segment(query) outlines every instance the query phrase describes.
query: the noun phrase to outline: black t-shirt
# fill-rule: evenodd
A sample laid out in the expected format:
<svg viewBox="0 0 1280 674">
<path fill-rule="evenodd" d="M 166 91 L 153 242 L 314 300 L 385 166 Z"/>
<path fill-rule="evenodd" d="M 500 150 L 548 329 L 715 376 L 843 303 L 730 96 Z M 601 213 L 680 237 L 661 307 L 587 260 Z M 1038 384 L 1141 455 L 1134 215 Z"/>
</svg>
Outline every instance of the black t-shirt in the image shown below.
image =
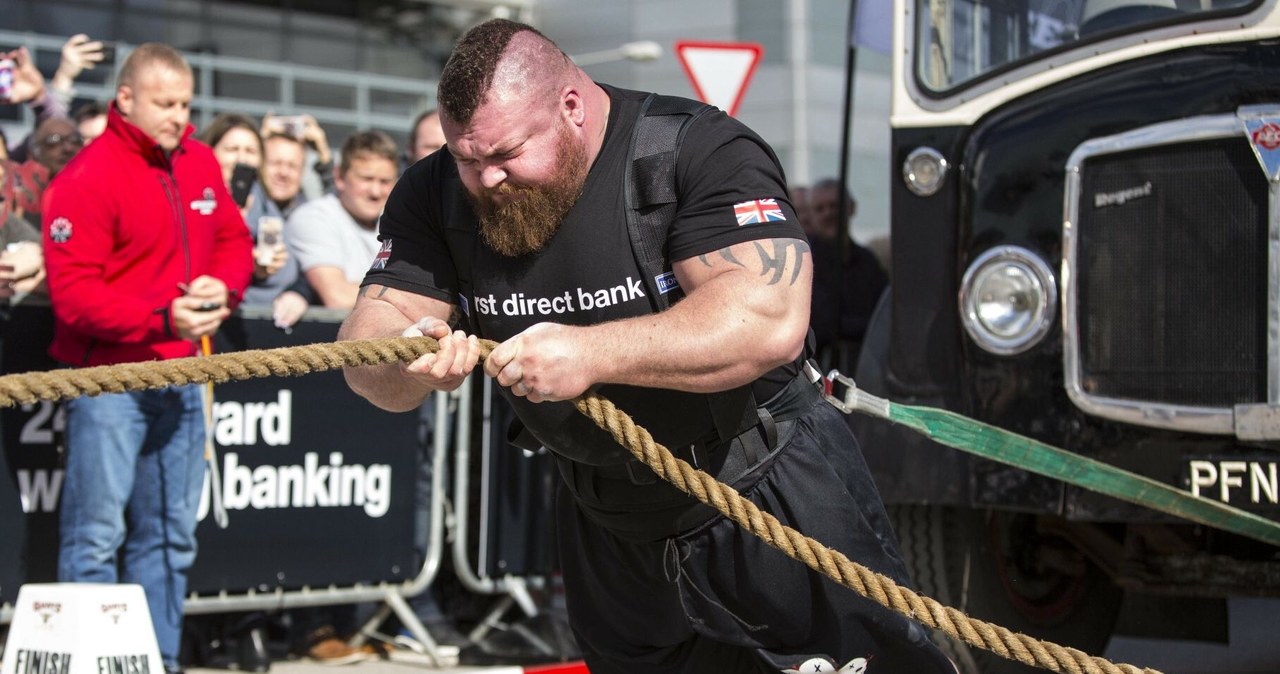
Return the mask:
<svg viewBox="0 0 1280 674">
<path fill-rule="evenodd" d="M 632 133 L 645 94 L 604 86 L 612 101 L 603 147 L 587 175 L 583 193 L 544 250 L 516 258 L 503 257 L 480 242 L 474 216 L 450 153 L 440 151 L 409 168 L 391 192 L 379 225 L 384 250 L 364 281 L 429 296 L 458 305 L 477 336 L 502 342 L 541 321 L 585 326 L 654 312 L 628 237 L 623 184 Z M 788 201 L 782 172 L 751 131 L 719 110 L 697 119 L 683 140 L 677 164 L 678 210 L 667 240 L 668 259 L 676 262 L 750 240 L 780 238 L 805 239 Z M 714 432 L 707 395 L 621 385 L 603 385 L 598 391 L 651 432 L 656 440 L 672 448 L 704 439 Z M 532 404 L 503 390 L 521 420 L 543 445 L 569 459 L 595 465 L 618 464 L 631 455 L 566 402 Z M 761 199 L 776 199 L 782 220 L 747 216 L 741 226 L 734 206 Z M 760 401 L 795 374 L 793 368 L 778 368 L 753 386 Z"/>
</svg>

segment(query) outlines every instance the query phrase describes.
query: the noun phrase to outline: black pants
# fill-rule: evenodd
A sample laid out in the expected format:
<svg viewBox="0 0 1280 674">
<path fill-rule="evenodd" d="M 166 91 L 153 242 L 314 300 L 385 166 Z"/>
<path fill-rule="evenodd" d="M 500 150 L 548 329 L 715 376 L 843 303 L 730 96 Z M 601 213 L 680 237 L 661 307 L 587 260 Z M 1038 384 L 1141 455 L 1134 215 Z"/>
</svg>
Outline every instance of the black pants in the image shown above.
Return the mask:
<svg viewBox="0 0 1280 674">
<path fill-rule="evenodd" d="M 668 539 L 639 543 L 619 538 L 584 517 L 561 484 L 557 508 L 566 593 L 571 624 L 593 674 L 686 674 L 812 671 L 875 674 L 882 672 L 953 673 L 954 669 L 917 623 L 862 597 L 780 552 L 720 515 L 688 532 Z M 734 484 L 751 502 L 809 537 L 903 584 L 907 577 L 885 511 L 857 445 L 837 411 L 821 401 L 787 428 L 778 449 Z"/>
</svg>

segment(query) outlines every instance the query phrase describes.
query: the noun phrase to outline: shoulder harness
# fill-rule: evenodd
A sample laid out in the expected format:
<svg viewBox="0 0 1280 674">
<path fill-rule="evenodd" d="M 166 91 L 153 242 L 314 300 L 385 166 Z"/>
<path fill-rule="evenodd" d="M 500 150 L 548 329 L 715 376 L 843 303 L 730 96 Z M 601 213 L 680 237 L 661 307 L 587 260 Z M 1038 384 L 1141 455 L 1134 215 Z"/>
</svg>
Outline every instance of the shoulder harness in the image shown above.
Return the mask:
<svg viewBox="0 0 1280 674">
<path fill-rule="evenodd" d="M 677 212 L 679 199 L 676 170 L 681 143 L 690 125 L 706 113 L 718 109 L 713 106 L 689 99 L 652 93 L 642 103 L 632 138 L 628 169 L 624 177 L 627 223 L 633 251 L 654 309 L 659 312 L 668 308 L 683 295 L 666 254 L 668 232 Z M 707 395 L 707 403 L 717 436 L 723 441 L 738 435 L 757 423 L 756 402 L 749 384 L 735 389 Z"/>
<path fill-rule="evenodd" d="M 680 146 L 687 129 L 697 119 L 715 107 L 686 98 L 651 94 L 643 101 L 632 137 L 628 169 L 624 177 L 627 222 L 634 255 L 644 278 L 644 284 L 656 311 L 666 310 L 679 297 L 681 292 L 665 254 L 667 235 L 676 213 L 678 204 L 676 169 Z"/>
</svg>

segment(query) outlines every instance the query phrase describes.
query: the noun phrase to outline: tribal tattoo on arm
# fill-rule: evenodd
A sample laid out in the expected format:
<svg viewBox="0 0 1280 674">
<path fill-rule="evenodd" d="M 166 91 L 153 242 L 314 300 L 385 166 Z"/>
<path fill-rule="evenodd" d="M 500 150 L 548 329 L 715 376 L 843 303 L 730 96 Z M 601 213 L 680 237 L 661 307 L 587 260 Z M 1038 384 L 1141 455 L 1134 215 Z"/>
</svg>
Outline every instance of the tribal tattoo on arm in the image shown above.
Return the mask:
<svg viewBox="0 0 1280 674">
<path fill-rule="evenodd" d="M 795 248 L 795 263 L 789 281 L 789 285 L 794 285 L 799 277 L 803 265 L 804 253 L 809 252 L 810 248 L 806 241 L 795 239 L 774 239 L 765 241 L 752 241 L 759 257 L 761 266 L 760 276 L 773 272 L 768 282 L 769 286 L 781 282 L 789 260 L 791 248 Z M 700 255 L 699 258 L 705 266 L 711 267 L 714 263 L 710 256 L 717 255 L 722 259 L 736 266 L 747 268 L 733 253 L 731 247 L 726 247 L 712 253 Z"/>
<path fill-rule="evenodd" d="M 358 297 L 365 297 L 380 298 L 387 293 L 389 289 L 387 286 L 375 285 L 368 285 L 366 286 L 362 286 L 358 291 Z"/>
</svg>

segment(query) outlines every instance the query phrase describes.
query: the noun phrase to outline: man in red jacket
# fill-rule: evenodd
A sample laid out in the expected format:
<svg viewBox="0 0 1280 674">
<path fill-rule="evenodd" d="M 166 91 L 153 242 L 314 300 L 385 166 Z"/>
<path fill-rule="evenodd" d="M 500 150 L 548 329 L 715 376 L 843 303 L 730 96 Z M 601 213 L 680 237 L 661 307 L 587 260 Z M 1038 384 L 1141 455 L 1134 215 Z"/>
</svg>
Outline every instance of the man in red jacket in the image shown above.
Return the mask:
<svg viewBox="0 0 1280 674">
<path fill-rule="evenodd" d="M 192 70 L 180 53 L 166 45 L 149 43 L 135 49 L 122 66 L 106 132 L 70 162 L 49 185 L 44 198 L 43 223 L 49 293 L 55 316 L 55 335 L 49 353 L 68 366 L 87 366 L 193 356 L 202 337 L 214 335 L 248 283 L 252 272 L 251 239 L 210 149 L 191 138 L 190 103 L 193 96 Z M 78 398 L 66 404 L 67 465 L 61 503 L 61 541 L 58 575 L 60 581 L 138 583 L 144 587 L 166 671 L 179 671 L 178 656 L 187 573 L 195 557 L 196 508 L 203 479 L 204 424 L 199 385 Z"/>
</svg>

